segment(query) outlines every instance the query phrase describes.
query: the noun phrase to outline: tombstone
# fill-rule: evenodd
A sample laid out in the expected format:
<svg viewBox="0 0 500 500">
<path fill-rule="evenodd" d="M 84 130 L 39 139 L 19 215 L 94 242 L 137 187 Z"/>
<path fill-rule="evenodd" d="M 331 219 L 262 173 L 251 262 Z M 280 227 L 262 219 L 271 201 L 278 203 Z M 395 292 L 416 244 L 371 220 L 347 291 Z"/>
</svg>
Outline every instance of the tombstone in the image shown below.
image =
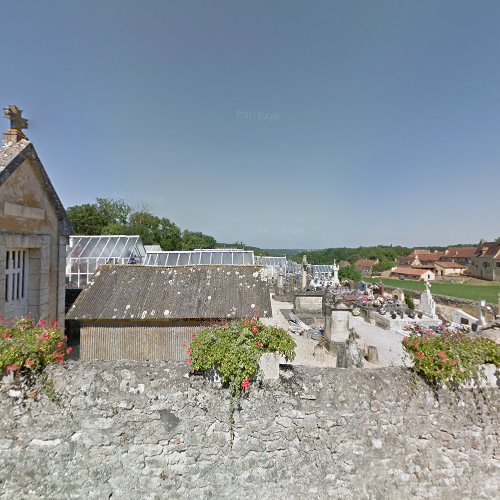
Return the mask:
<svg viewBox="0 0 500 500">
<path fill-rule="evenodd" d="M 332 267 L 333 272 L 332 283 L 333 281 L 333 286 L 337 287 L 341 284 L 340 283 L 338 276 L 338 273 L 339 269 L 340 269 L 338 265 L 336 265 L 336 261 L 334 259 L 334 263 Z"/>
<path fill-rule="evenodd" d="M 484 316 L 482 307 L 485 307 L 486 303 L 484 300 L 479 300 L 478 303 L 477 309 L 478 311 L 478 325 L 480 326 L 484 326 L 488 323 L 487 322 Z"/>
<path fill-rule="evenodd" d="M 325 304 L 325 338 L 328 343 L 330 352 L 336 353 L 340 347 L 344 345 L 349 336 L 349 323 L 350 309 L 340 298 L 336 297 L 336 299 L 333 303 Z"/>
<path fill-rule="evenodd" d="M 354 367 L 361 368 L 363 365 L 364 356 L 356 341 L 356 337 L 357 335 L 354 329 L 351 329 L 351 333 L 348 337 L 344 344 L 338 348 L 336 366 L 339 368 L 347 368 Z"/>
<path fill-rule="evenodd" d="M 425 289 L 421 295 L 419 308 L 422 313 L 429 316 L 433 319 L 437 319 L 436 310 L 436 305 L 434 300 L 430 291 L 430 285 L 426 280 L 425 285 Z"/>
<path fill-rule="evenodd" d="M 391 292 L 393 299 L 397 300 L 397 301 L 401 302 L 401 304 L 405 303 L 405 295 L 403 291 L 401 289 L 397 288 Z"/>
<path fill-rule="evenodd" d="M 284 275 L 283 270 L 281 267 L 280 269 L 277 282 L 277 295 L 283 295 L 284 289 Z"/>
<path fill-rule="evenodd" d="M 301 286 L 302 290 L 305 290 L 307 287 L 307 268 L 308 266 L 307 259 L 306 255 L 303 256 L 302 267 L 302 275 Z"/>
</svg>

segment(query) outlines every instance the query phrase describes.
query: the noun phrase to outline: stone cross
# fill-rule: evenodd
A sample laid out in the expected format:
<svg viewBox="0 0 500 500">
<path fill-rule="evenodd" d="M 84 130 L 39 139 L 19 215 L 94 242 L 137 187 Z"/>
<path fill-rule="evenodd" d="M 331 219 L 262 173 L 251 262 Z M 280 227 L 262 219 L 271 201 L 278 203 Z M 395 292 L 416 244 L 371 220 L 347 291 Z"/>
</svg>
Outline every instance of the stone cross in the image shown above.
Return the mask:
<svg viewBox="0 0 500 500">
<path fill-rule="evenodd" d="M 10 120 L 10 128 L 4 134 L 4 143 L 17 142 L 22 139 L 26 138 L 22 130 L 28 128 L 28 120 L 22 116 L 22 110 L 15 105 L 10 105 L 4 108 L 4 117 Z"/>
<path fill-rule="evenodd" d="M 22 110 L 15 105 L 10 105 L 4 108 L 4 116 L 10 120 L 10 128 L 18 130 L 20 133 L 24 129 L 28 129 L 28 120 L 22 117 Z"/>
</svg>

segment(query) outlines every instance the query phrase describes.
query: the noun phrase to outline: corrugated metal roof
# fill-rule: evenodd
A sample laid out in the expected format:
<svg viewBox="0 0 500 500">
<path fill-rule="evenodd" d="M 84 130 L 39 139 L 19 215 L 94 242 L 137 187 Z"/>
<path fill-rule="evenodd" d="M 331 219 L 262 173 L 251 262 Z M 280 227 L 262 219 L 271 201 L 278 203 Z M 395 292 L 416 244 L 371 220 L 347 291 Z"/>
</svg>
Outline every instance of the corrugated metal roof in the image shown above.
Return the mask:
<svg viewBox="0 0 500 500">
<path fill-rule="evenodd" d="M 177 266 L 173 267 L 104 265 L 100 267 L 86 289 L 82 291 L 67 315 L 67 319 L 107 319 L 155 320 L 176 319 L 216 319 L 250 317 L 257 312 L 262 316 L 271 316 L 271 307 L 268 286 L 261 273 L 262 267 L 256 266 Z"/>
</svg>

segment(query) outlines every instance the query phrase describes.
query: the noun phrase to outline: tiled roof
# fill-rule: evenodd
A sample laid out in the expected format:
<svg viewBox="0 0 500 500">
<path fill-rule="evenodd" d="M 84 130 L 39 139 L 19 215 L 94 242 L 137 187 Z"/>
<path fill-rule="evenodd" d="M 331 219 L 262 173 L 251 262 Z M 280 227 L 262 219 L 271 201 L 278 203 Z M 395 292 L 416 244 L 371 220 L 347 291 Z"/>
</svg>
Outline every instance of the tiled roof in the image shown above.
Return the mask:
<svg viewBox="0 0 500 500">
<path fill-rule="evenodd" d="M 410 275 L 422 275 L 424 274 L 429 271 L 424 269 L 420 269 L 401 267 L 396 267 L 392 272 L 393 274 Z"/>
<path fill-rule="evenodd" d="M 360 267 L 371 267 L 377 264 L 377 262 L 376 260 L 366 259 L 360 259 L 356 261 L 355 266 Z"/>
<path fill-rule="evenodd" d="M 487 257 L 492 258 L 495 260 L 500 260 L 500 243 L 494 242 L 487 242 L 480 245 L 476 250 L 476 256 L 481 257 Z"/>
<path fill-rule="evenodd" d="M 425 252 L 427 253 L 422 253 L 417 255 L 418 258 L 420 262 L 434 262 L 438 261 L 443 257 L 444 253 L 445 252 Z"/>
<path fill-rule="evenodd" d="M 467 265 L 454 262 L 444 262 L 439 261 L 441 262 L 436 262 L 435 265 L 444 268 L 449 268 L 462 269 L 467 268 Z"/>
<path fill-rule="evenodd" d="M 88 320 L 143 320 L 218 319 L 250 317 L 257 312 L 264 316 L 271 316 L 271 306 L 267 282 L 262 280 L 260 266 L 210 265 L 165 267 L 159 266 L 112 265 L 104 265 L 94 274 L 92 282 L 82 291 L 67 315 L 67 319 Z"/>
<path fill-rule="evenodd" d="M 470 258 L 474 256 L 476 252 L 477 248 L 478 247 L 452 247 L 448 248 L 446 254 L 443 256 L 447 258 L 453 257 L 458 258 Z"/>
</svg>

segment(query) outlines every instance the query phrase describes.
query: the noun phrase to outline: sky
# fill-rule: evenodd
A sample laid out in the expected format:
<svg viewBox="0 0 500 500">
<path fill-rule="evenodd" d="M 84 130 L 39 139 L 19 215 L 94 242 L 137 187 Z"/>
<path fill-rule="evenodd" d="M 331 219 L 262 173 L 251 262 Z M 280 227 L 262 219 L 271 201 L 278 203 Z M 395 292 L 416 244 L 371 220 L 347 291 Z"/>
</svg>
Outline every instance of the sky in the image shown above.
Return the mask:
<svg viewBox="0 0 500 500">
<path fill-rule="evenodd" d="M 123 199 L 134 207 L 144 207 L 186 229 L 201 231 L 223 242 L 240 241 L 264 248 L 318 248 L 386 244 L 414 246 L 471 243 L 500 236 L 500 6 L 499 0 L 329 0 L 325 1 L 153 0 L 28 0 L 1 3 L 0 105 L 17 104 L 29 121 L 28 137 L 32 141 L 65 207 L 94 202 L 96 197 Z"/>
</svg>

